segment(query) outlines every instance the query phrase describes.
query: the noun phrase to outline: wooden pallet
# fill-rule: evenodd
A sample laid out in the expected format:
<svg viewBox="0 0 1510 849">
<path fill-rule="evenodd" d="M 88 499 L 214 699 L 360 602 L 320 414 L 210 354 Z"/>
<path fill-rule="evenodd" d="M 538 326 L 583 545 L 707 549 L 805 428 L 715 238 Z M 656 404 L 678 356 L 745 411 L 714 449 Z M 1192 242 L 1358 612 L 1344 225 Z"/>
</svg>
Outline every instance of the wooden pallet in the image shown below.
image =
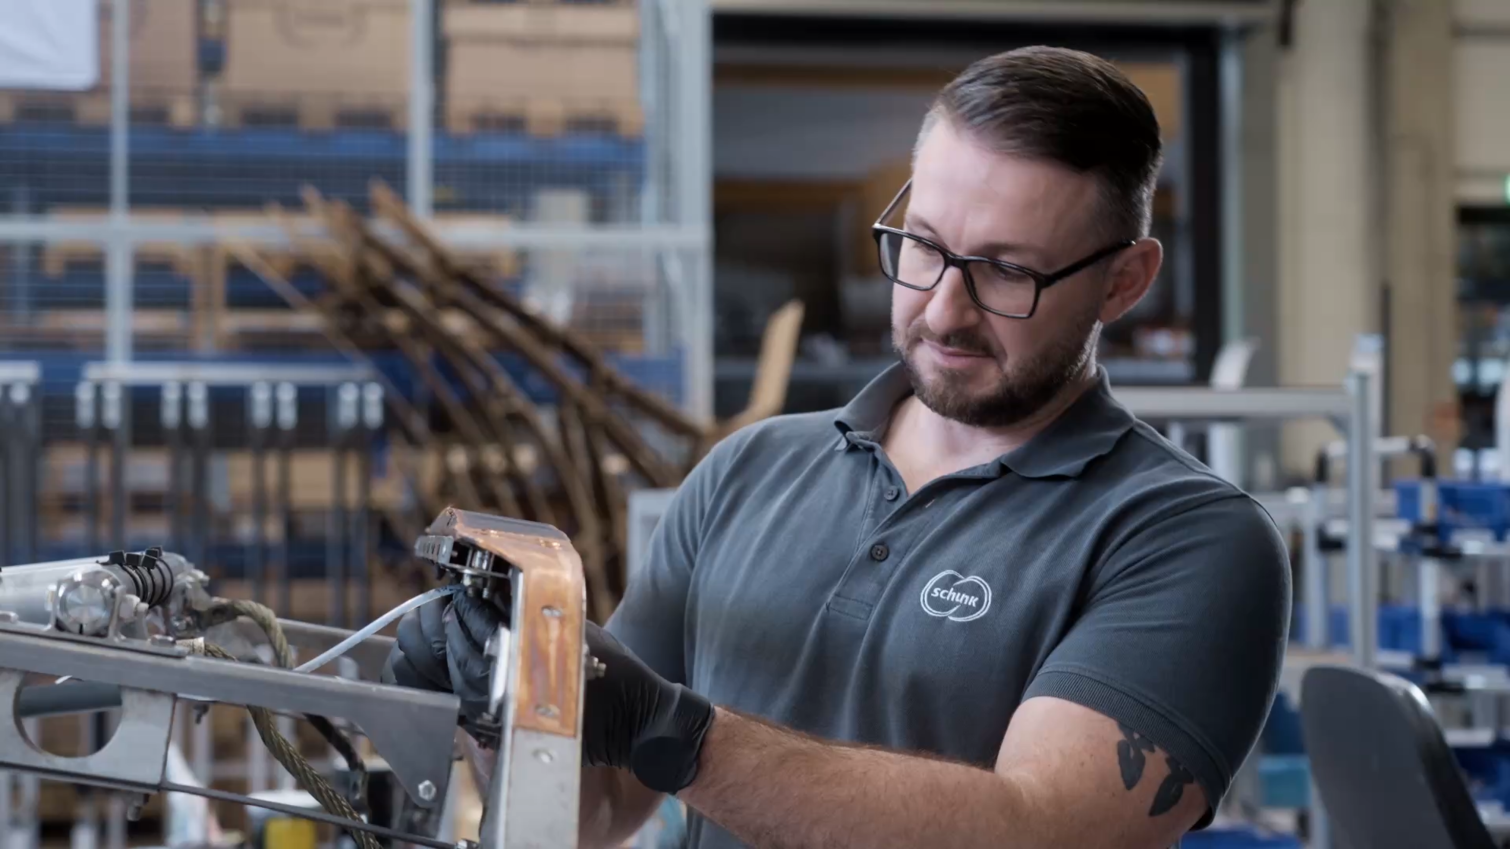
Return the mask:
<svg viewBox="0 0 1510 849">
<path fill-rule="evenodd" d="M 644 128 L 644 118 L 639 103 L 632 101 L 575 101 L 541 98 L 510 103 L 484 103 L 464 101 L 448 104 L 446 111 L 446 130 L 454 135 L 469 135 L 475 133 L 524 133 L 538 137 L 553 137 L 568 133 L 598 133 L 630 138 L 642 136 Z"/>
<path fill-rule="evenodd" d="M 201 276 L 204 251 L 198 247 L 174 241 L 151 242 L 139 242 L 134 249 L 134 259 L 138 262 L 158 262 L 170 265 L 177 274 L 192 280 Z M 42 248 L 42 269 L 47 276 L 55 278 L 63 275 L 68 264 L 75 262 L 92 263 L 104 263 L 104 246 L 100 241 L 82 240 L 60 240 L 47 243 Z M 89 207 L 58 206 L 49 211 L 55 220 L 71 223 L 107 224 L 109 219 L 109 210 L 103 208 Z M 184 220 L 187 211 L 178 209 L 146 209 L 131 211 L 133 219 L 141 222 L 174 223 Z"/>
<path fill-rule="evenodd" d="M 216 103 L 219 126 L 231 128 L 294 128 L 314 132 L 328 132 L 340 129 L 357 129 L 403 131 L 408 127 L 408 106 L 406 98 L 398 97 L 359 101 L 345 95 L 302 94 L 274 95 L 223 94 Z"/>
<path fill-rule="evenodd" d="M 93 127 L 109 126 L 111 118 L 111 100 L 108 92 L 92 92 L 81 94 L 50 92 L 9 91 L 0 93 L 0 124 L 27 123 L 63 124 Z M 170 95 L 151 95 L 133 92 L 130 101 L 131 125 L 166 126 L 182 129 L 194 127 L 197 112 L 192 94 Z"/>
</svg>

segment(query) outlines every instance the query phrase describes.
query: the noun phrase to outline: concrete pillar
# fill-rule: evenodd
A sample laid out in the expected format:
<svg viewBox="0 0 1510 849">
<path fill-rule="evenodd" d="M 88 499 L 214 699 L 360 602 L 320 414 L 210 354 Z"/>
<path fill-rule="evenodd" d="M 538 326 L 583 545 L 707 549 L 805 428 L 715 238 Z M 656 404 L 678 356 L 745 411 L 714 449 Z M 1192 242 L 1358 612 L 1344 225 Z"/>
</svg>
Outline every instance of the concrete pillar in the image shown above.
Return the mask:
<svg viewBox="0 0 1510 849">
<path fill-rule="evenodd" d="M 1384 280 L 1388 304 L 1387 353 L 1387 430 L 1397 434 L 1429 433 L 1443 443 L 1455 442 L 1456 392 L 1451 370 L 1457 349 L 1455 263 L 1455 153 L 1453 4 L 1440 0 L 1386 0 L 1381 5 L 1382 42 L 1385 185 Z"/>
<path fill-rule="evenodd" d="M 1341 386 L 1357 333 L 1377 332 L 1379 218 L 1376 214 L 1376 137 L 1372 0 L 1330 0 L 1295 4 L 1292 42 L 1277 61 L 1278 219 L 1279 265 L 1277 359 L 1280 384 Z M 1286 426 L 1282 441 L 1284 471 L 1306 475 L 1318 447 L 1337 435 L 1328 424 L 1308 422 Z"/>
<path fill-rule="evenodd" d="M 1224 248 L 1225 282 L 1224 304 L 1237 311 L 1224 322 L 1223 342 L 1250 338 L 1260 340 L 1248 370 L 1248 386 L 1269 386 L 1277 383 L 1281 330 L 1277 322 L 1278 228 L 1276 69 L 1280 51 L 1276 26 L 1267 23 L 1244 31 L 1236 48 L 1240 80 L 1236 81 L 1241 112 L 1237 119 L 1237 161 L 1226 165 L 1234 170 L 1224 194 L 1230 205 L 1224 212 L 1224 226 L 1231 228 Z M 1242 430 L 1246 458 L 1244 483 L 1254 490 L 1271 491 L 1278 486 L 1279 441 L 1277 428 L 1251 425 Z"/>
</svg>

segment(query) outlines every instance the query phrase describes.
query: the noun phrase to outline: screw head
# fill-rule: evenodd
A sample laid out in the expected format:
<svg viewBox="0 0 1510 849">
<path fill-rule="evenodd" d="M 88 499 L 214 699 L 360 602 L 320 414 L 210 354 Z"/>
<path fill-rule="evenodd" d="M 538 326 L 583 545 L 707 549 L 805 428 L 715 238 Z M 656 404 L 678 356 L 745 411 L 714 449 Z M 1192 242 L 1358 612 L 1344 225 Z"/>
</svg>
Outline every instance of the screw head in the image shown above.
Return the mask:
<svg viewBox="0 0 1510 849">
<path fill-rule="evenodd" d="M 554 718 L 559 715 L 559 711 L 556 706 L 548 704 L 542 704 L 536 706 L 535 710 L 538 715 L 549 718 Z"/>
<path fill-rule="evenodd" d="M 547 606 L 542 609 L 542 614 L 549 618 L 559 618 L 562 616 L 562 612 L 559 608 L 552 606 Z"/>
<path fill-rule="evenodd" d="M 433 782 L 426 780 L 420 783 L 417 788 L 418 794 L 420 799 L 427 802 L 431 801 L 435 798 L 436 792 L 436 787 Z"/>
<path fill-rule="evenodd" d="M 544 748 L 535 750 L 534 755 L 537 760 L 544 764 L 549 764 L 553 762 L 554 758 L 553 754 Z"/>
</svg>

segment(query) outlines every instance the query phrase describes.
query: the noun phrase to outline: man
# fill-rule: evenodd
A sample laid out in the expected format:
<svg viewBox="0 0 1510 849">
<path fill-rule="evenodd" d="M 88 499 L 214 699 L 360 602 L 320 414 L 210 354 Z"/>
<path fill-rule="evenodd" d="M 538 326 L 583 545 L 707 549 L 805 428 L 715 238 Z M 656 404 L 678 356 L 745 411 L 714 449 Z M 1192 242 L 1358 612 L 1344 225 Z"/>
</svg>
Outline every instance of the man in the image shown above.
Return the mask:
<svg viewBox="0 0 1510 849">
<path fill-rule="evenodd" d="M 1133 308 L 1157 276 L 1162 247 L 1147 236 L 1161 149 L 1157 121 L 1145 97 L 1111 64 L 1079 52 L 1033 47 L 976 63 L 942 92 L 921 130 L 910 184 L 875 229 L 884 271 L 894 282 L 893 337 L 902 362 L 875 380 L 841 411 L 779 417 L 742 430 L 717 446 L 682 485 L 654 537 L 648 562 L 604 631 L 589 626 L 588 642 L 609 672 L 587 686 L 584 719 L 583 845 L 611 845 L 631 834 L 669 791 L 690 807 L 692 846 L 1167 847 L 1209 820 L 1267 717 L 1283 656 L 1291 599 L 1285 549 L 1275 526 L 1253 501 L 1163 440 L 1116 403 L 1094 355 L 1100 328 Z M 480 678 L 463 674 L 498 618 L 463 596 L 450 617 L 432 610 L 408 622 L 395 667 L 399 680 L 479 693 Z"/>
</svg>

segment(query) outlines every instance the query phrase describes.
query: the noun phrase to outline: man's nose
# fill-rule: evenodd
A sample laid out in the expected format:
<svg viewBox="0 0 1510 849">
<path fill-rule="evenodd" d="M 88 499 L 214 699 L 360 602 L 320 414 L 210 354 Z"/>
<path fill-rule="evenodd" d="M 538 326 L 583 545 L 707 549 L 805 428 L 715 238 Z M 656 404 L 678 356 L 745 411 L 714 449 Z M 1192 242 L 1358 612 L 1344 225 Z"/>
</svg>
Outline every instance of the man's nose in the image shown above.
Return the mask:
<svg viewBox="0 0 1510 849">
<path fill-rule="evenodd" d="M 978 324 L 981 319 L 980 312 L 970 296 L 963 270 L 957 267 L 949 267 L 933 290 L 925 311 L 925 316 L 928 326 L 935 334 L 942 335 Z"/>
</svg>

